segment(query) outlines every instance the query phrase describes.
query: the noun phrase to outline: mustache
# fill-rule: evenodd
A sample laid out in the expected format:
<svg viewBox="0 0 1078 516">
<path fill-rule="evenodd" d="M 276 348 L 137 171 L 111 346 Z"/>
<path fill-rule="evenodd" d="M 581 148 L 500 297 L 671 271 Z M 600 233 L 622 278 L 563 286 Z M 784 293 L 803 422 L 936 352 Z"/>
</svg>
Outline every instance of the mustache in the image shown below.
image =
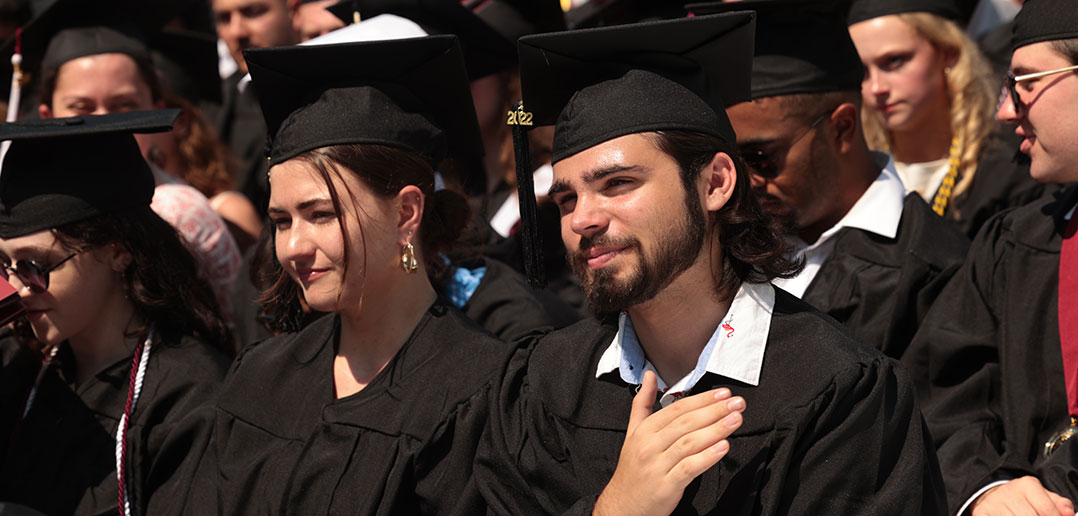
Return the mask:
<svg viewBox="0 0 1078 516">
<path fill-rule="evenodd" d="M 615 237 L 611 237 L 604 234 L 596 237 L 582 237 L 577 250 L 573 254 L 583 257 L 591 249 L 597 247 L 611 247 L 626 248 L 639 246 L 639 242 L 636 238 L 629 236 Z"/>
</svg>

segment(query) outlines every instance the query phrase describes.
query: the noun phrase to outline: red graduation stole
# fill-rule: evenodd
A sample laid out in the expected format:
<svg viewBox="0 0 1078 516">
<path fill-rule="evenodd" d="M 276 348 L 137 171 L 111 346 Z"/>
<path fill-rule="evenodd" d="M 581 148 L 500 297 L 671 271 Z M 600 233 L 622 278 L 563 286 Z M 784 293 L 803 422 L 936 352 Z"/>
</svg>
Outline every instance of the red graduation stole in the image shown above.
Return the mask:
<svg viewBox="0 0 1078 516">
<path fill-rule="evenodd" d="M 1067 399 L 1070 418 L 1070 425 L 1052 436 L 1045 444 L 1043 454 L 1046 458 L 1052 453 L 1065 441 L 1078 435 L 1078 235 L 1078 214 L 1073 214 L 1064 232 L 1059 264 L 1058 309 L 1059 330 Z"/>
</svg>

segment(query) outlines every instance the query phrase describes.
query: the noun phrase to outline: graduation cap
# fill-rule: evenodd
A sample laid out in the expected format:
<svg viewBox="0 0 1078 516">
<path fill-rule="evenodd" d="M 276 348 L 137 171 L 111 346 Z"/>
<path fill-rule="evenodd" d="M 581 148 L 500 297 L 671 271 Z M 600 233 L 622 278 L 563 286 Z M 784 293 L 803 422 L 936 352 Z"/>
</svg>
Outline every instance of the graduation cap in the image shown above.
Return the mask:
<svg viewBox="0 0 1078 516">
<path fill-rule="evenodd" d="M 154 66 L 163 80 L 167 91 L 180 96 L 197 105 L 202 99 L 220 103 L 222 94 L 221 79 L 218 68 L 217 38 L 201 32 L 167 28 L 150 37 L 150 48 Z"/>
<path fill-rule="evenodd" d="M 107 2 L 94 2 L 83 0 L 56 0 L 24 26 L 19 41 L 10 41 L 0 48 L 0 69 L 7 77 L 12 74 L 11 58 L 18 45 L 21 56 L 22 68 L 31 73 L 56 71 L 62 64 L 77 58 L 106 53 L 120 53 L 128 55 L 141 65 L 152 68 L 153 63 L 146 36 L 158 33 L 164 25 L 177 16 L 192 9 L 200 0 L 111 0 Z"/>
<path fill-rule="evenodd" d="M 1078 6 L 1071 0 L 1027 0 L 1015 18 L 1012 34 L 1012 49 L 1039 42 L 1065 39 L 1078 38 Z"/>
<path fill-rule="evenodd" d="M 847 24 L 850 25 L 882 16 L 916 12 L 927 12 L 954 21 L 959 20 L 964 13 L 955 0 L 852 0 L 847 17 Z"/>
<path fill-rule="evenodd" d="M 567 24 L 570 29 L 577 29 L 619 25 L 648 21 L 683 18 L 688 14 L 682 6 L 682 2 L 672 2 L 668 0 L 591 0 L 586 3 L 569 11 L 565 15 Z"/>
<path fill-rule="evenodd" d="M 169 131 L 181 111 L 172 109 L 116 114 L 0 123 L 0 140 L 12 140 L 0 174 L 0 238 L 11 238 L 104 214 L 150 204 L 154 191 L 154 177 L 131 134 Z"/>
<path fill-rule="evenodd" d="M 723 107 L 748 99 L 754 42 L 754 15 L 751 11 L 528 36 L 519 41 L 524 109 L 534 114 L 535 125 L 555 125 L 554 162 L 614 137 L 645 131 L 683 129 L 709 133 L 732 143 L 735 137 Z"/>
<path fill-rule="evenodd" d="M 453 34 L 459 38 L 470 80 L 475 80 L 517 65 L 517 57 L 513 43 L 462 5 L 459 0 L 343 0 L 326 8 L 346 24 L 371 18 L 381 14 L 391 14 L 411 20 L 419 25 L 430 34 Z"/>
<path fill-rule="evenodd" d="M 735 3 L 711 2 L 686 5 L 688 11 L 700 15 L 746 10 L 753 10 L 757 12 L 755 54 L 752 73 L 752 99 L 781 95 L 843 91 L 860 91 L 863 77 L 863 66 L 844 19 L 845 6 L 834 0 L 749 0 Z"/>
<path fill-rule="evenodd" d="M 754 35 L 754 12 L 739 12 L 716 15 L 527 36 L 519 40 L 523 105 L 517 116 L 531 116 L 533 125 L 555 125 L 552 160 L 556 162 L 605 141 L 628 134 L 665 130 L 686 130 L 709 134 L 733 144 L 737 139 L 723 108 L 749 98 Z M 528 157 L 522 154 L 527 141 L 519 124 L 514 131 L 525 271 L 533 286 L 543 285 L 541 247 L 535 222 L 535 202 Z"/>
<path fill-rule="evenodd" d="M 461 51 L 454 36 L 440 35 L 418 38 L 338 44 L 251 49 L 244 52 L 270 137 L 270 166 L 275 165 L 309 150 L 332 145 L 365 143 L 392 146 L 420 154 L 435 168 L 446 155 L 465 157 L 482 157 L 482 146 Z"/>
<path fill-rule="evenodd" d="M 515 42 L 522 36 L 539 33 L 562 31 L 567 29 L 565 17 L 558 0 L 473 0 L 465 5 L 481 19 L 503 36 L 507 41 Z"/>
</svg>

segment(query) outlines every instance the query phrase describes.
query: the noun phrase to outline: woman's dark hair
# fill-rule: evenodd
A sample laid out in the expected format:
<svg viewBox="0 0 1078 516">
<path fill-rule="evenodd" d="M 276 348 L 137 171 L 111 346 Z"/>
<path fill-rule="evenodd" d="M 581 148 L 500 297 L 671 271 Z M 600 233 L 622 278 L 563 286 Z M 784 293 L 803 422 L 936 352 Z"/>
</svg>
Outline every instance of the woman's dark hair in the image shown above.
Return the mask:
<svg viewBox="0 0 1078 516">
<path fill-rule="evenodd" d="M 171 340 L 187 334 L 193 335 L 230 355 L 234 353 L 231 333 L 222 318 L 212 289 L 199 275 L 195 260 L 174 229 L 147 206 L 121 212 L 103 215 L 57 227 L 53 232 L 60 244 L 71 250 L 104 246 L 112 244 L 122 245 L 131 255 L 131 262 L 123 273 L 123 280 L 126 293 L 142 323 L 132 334 L 144 335 L 151 325 L 162 335 Z"/>
<path fill-rule="evenodd" d="M 151 96 L 151 100 L 155 103 L 163 98 L 164 91 L 162 85 L 161 79 L 151 64 L 143 62 L 128 55 L 135 62 L 139 77 L 146 83 L 149 88 Z M 63 65 L 55 69 L 43 70 L 42 81 L 39 90 L 39 103 L 46 105 L 51 109 L 52 107 L 52 100 L 55 90 L 59 72 Z"/>
<path fill-rule="evenodd" d="M 711 162 L 716 153 L 725 153 L 732 159 L 736 170 L 736 184 L 730 200 L 716 212 L 710 213 L 714 229 L 708 235 L 710 252 L 721 250 L 722 256 L 721 269 L 712 270 L 717 294 L 723 298 L 731 296 L 742 282 L 760 282 L 795 276 L 802 268 L 802 261 L 788 259 L 789 247 L 786 243 L 781 225 L 761 207 L 751 187 L 747 167 L 733 146 L 714 136 L 693 131 L 661 131 L 653 133 L 655 144 L 678 164 L 685 192 L 695 192 L 697 180 L 702 169 Z M 695 195 L 690 195 L 688 199 L 695 199 Z"/>
<path fill-rule="evenodd" d="M 441 257 L 452 251 L 471 215 L 470 208 L 465 198 L 451 189 L 434 190 L 435 172 L 429 163 L 416 153 L 388 146 L 371 144 L 350 144 L 325 147 L 306 152 L 294 158 L 310 164 L 318 173 L 327 186 L 342 232 L 346 231 L 343 221 L 342 197 L 334 186 L 332 176 L 352 172 L 376 194 L 386 199 L 392 198 L 405 186 L 416 185 L 425 195 L 425 205 L 418 236 L 418 250 L 422 255 L 427 273 L 436 289 L 440 289 L 450 277 L 451 269 Z M 283 270 L 275 257 L 272 236 L 261 252 L 259 272 L 255 273 L 265 289 L 259 300 L 262 306 L 261 311 L 270 321 L 270 329 L 276 331 L 295 331 L 304 318 L 298 286 Z M 445 161 L 439 169 L 450 170 L 455 164 Z M 343 260 L 347 274 L 348 249 L 345 245 Z M 355 197 L 348 191 L 348 198 L 355 204 Z M 456 177 L 451 173 L 445 173 L 444 177 Z M 364 240 L 361 226 L 359 238 Z"/>
</svg>

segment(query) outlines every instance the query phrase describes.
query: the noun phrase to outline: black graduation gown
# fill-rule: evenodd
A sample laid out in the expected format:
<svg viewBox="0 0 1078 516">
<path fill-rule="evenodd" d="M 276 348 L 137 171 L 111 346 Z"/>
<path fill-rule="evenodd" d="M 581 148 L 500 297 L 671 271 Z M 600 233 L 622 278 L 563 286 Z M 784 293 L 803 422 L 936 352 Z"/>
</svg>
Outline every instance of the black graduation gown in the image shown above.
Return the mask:
<svg viewBox="0 0 1078 516">
<path fill-rule="evenodd" d="M 967 261 L 938 299 L 903 360 L 916 383 L 946 478 L 950 505 L 955 511 L 977 490 L 993 480 L 1036 474 L 1057 493 L 1078 502 L 1078 471 L 1075 460 L 1065 461 L 1066 453 L 1048 463 L 1042 459 L 1043 443 L 1069 423 L 1058 326 L 1058 271 L 1065 212 L 1078 200 L 1078 186 L 1073 186 L 1061 194 L 999 215 L 988 222 L 973 244 Z"/>
<path fill-rule="evenodd" d="M 51 515 L 116 515 L 118 504 L 117 477 L 115 465 L 115 436 L 118 422 L 123 413 L 128 392 L 132 355 L 120 360 L 80 386 L 71 384 L 70 351 L 65 344 L 41 381 L 36 400 L 14 438 L 14 444 L 0 466 L 0 500 L 25 505 Z M 228 368 L 229 358 L 221 352 L 187 336 L 178 342 L 156 343 L 152 350 L 142 389 L 127 436 L 127 479 L 133 514 L 171 514 L 173 508 L 167 500 L 183 495 L 183 481 L 199 460 L 191 451 L 201 449 L 209 434 L 188 414 L 213 397 Z"/>
<path fill-rule="evenodd" d="M 502 340 L 510 342 L 542 328 L 562 328 L 580 320 L 579 314 L 553 293 L 549 291 L 532 289 L 522 274 L 500 261 L 485 257 L 464 265 L 470 268 L 485 266 L 486 271 L 474 293 L 461 309 L 465 315 Z"/>
<path fill-rule="evenodd" d="M 222 140 L 229 145 L 233 155 L 239 160 L 240 166 L 235 181 L 238 189 L 248 197 L 260 213 L 264 212 L 268 202 L 268 181 L 266 175 L 268 169 L 266 143 L 267 131 L 252 83 L 248 83 L 242 92 L 236 87 L 244 74 L 237 72 L 222 82 L 223 94 L 223 101 L 219 117 L 216 123 L 216 129 Z"/>
<path fill-rule="evenodd" d="M 961 264 L 968 248 L 968 240 L 931 210 L 915 192 L 906 196 L 896 238 L 891 239 L 857 228 L 843 228 L 835 237 L 835 246 L 808 287 L 802 299 L 847 326 L 853 333 L 892 358 L 901 358 L 923 318 L 939 293 Z"/>
<path fill-rule="evenodd" d="M 1039 183 L 1029 175 L 1029 158 L 1018 154 L 1020 139 L 1013 133 L 1014 125 L 1005 125 L 990 137 L 990 143 L 982 152 L 978 162 L 978 168 L 969 189 L 955 198 L 944 214 L 945 218 L 954 224 L 970 239 L 974 238 L 982 225 L 995 214 L 1006 209 L 1023 206 L 1057 190 L 1057 185 Z"/>
<path fill-rule="evenodd" d="M 401 350 L 361 392 L 336 400 L 332 371 L 339 331 L 339 316 L 327 315 L 295 334 L 282 335 L 248 347 L 236 360 L 215 410 L 213 436 L 196 481 L 194 515 L 289 514 L 473 514 L 482 510 L 481 500 L 471 483 L 471 462 L 489 409 L 488 389 L 510 350 L 441 300 L 432 305 Z"/>
<path fill-rule="evenodd" d="M 692 393 L 725 386 L 747 401 L 743 425 L 730 437 L 730 453 L 688 486 L 675 514 L 755 515 L 796 514 L 942 514 L 944 502 L 938 468 L 909 380 L 896 363 L 862 344 L 836 323 L 782 290 L 778 290 L 758 388 L 712 374 L 705 374 Z M 616 372 L 595 379 L 597 363 L 617 332 L 617 325 L 587 320 L 541 338 L 515 355 L 499 386 L 497 401 L 477 457 L 476 478 L 491 511 L 498 514 L 591 514 L 595 500 L 614 473 L 637 386 L 625 384 Z"/>
</svg>

